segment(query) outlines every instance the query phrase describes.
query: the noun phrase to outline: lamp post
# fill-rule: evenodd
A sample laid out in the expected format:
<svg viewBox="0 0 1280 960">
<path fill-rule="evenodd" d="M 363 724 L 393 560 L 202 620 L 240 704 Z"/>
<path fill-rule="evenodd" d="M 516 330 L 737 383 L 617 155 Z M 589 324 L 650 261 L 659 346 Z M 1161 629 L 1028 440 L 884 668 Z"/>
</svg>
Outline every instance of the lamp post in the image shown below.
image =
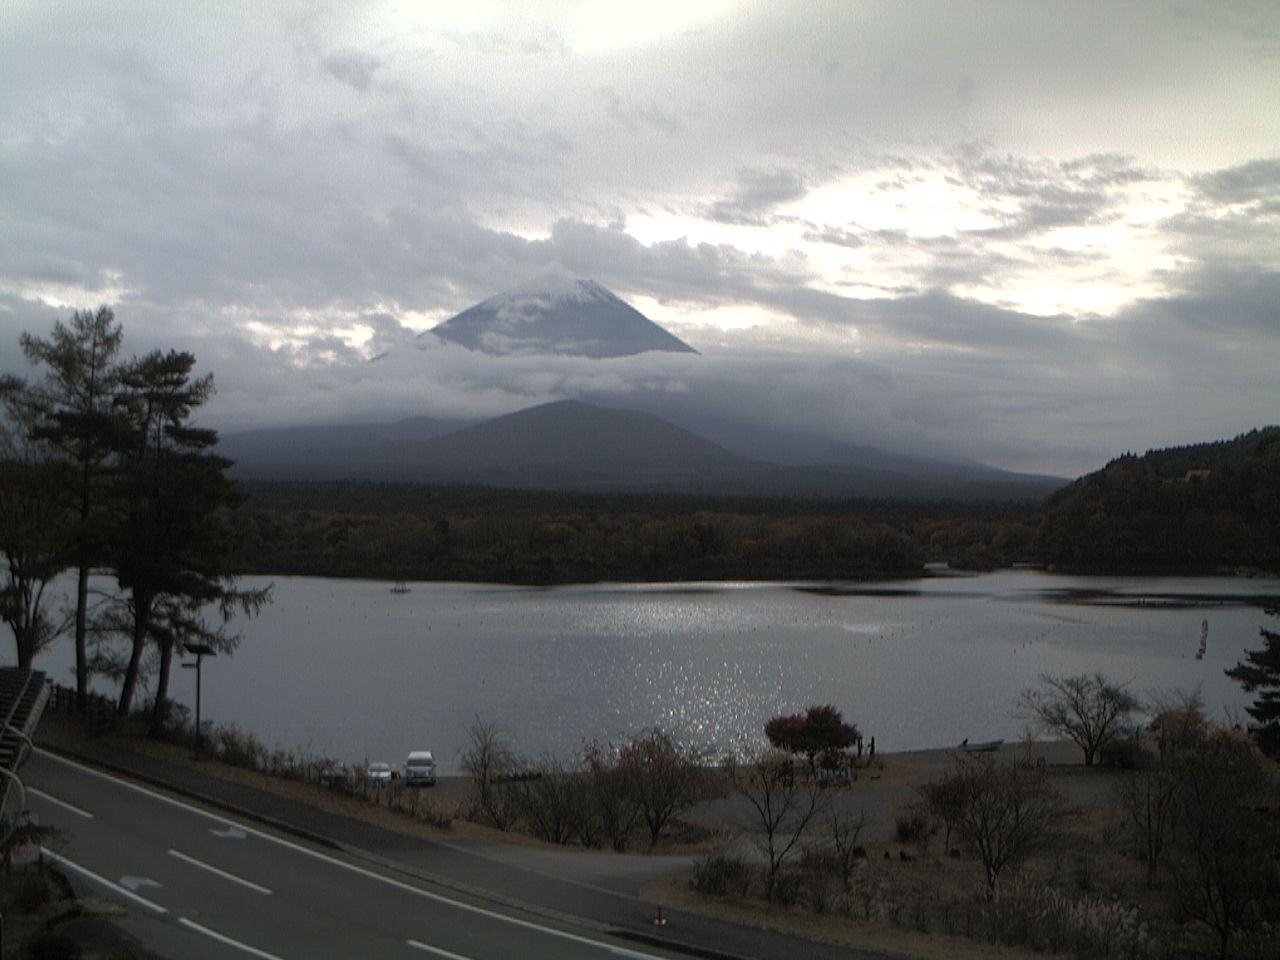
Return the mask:
<svg viewBox="0 0 1280 960">
<path fill-rule="evenodd" d="M 194 664 L 185 662 L 181 665 L 185 668 L 194 668 L 196 672 L 196 698 L 195 719 L 194 758 L 199 761 L 202 741 L 201 716 L 201 668 L 203 656 L 216 656 L 216 651 L 210 646 L 206 644 L 189 644 L 185 646 L 186 652 L 195 654 L 196 660 Z"/>
</svg>

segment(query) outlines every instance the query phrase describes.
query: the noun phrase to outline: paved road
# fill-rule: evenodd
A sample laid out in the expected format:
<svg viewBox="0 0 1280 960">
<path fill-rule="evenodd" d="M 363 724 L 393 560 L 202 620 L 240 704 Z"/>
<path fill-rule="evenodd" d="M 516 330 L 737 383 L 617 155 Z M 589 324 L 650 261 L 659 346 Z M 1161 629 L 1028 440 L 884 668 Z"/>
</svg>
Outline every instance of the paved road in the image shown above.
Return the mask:
<svg viewBox="0 0 1280 960">
<path fill-rule="evenodd" d="M 655 948 L 627 945 L 596 934 L 499 908 L 310 844 L 286 839 L 39 750 L 24 769 L 30 807 L 43 825 L 57 826 L 62 836 L 49 850 L 69 874 L 126 905 L 129 915 L 124 926 L 146 946 L 164 956 L 221 959 L 248 956 L 267 958 L 436 957 L 470 960 L 516 956 L 535 958 L 659 958 L 679 955 Z"/>
</svg>

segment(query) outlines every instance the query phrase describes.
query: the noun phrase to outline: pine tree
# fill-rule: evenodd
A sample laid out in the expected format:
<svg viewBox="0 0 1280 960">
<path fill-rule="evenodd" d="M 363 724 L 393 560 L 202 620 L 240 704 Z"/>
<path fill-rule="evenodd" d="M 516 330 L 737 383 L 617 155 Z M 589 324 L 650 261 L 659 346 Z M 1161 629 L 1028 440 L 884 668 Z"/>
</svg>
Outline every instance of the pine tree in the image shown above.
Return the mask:
<svg viewBox="0 0 1280 960">
<path fill-rule="evenodd" d="M 75 311 L 68 326 L 58 321 L 49 340 L 22 334 L 21 344 L 28 361 L 45 369 L 44 381 L 24 390 L 32 413 L 31 436 L 67 465 L 60 488 L 78 517 L 72 556 L 78 575 L 75 627 L 76 685 L 81 697 L 87 692 L 88 673 L 86 647 L 89 574 L 102 557 L 103 545 L 98 530 L 104 500 L 103 487 L 107 462 L 118 442 L 121 420 L 111 401 L 119 382 L 116 360 L 123 334 L 110 308 L 103 306 L 96 311 Z"/>
<path fill-rule="evenodd" d="M 130 364 L 122 374 L 118 403 L 127 413 L 131 427 L 128 442 L 121 450 L 121 506 L 111 560 L 119 585 L 127 594 L 123 617 L 118 610 L 113 624 L 129 637 L 129 656 L 121 672 L 120 714 L 130 712 L 148 642 L 155 642 L 160 655 L 152 725 L 163 721 L 173 654 L 187 643 L 199 642 L 230 650 L 237 639 L 204 619 L 204 611 L 215 605 L 224 625 L 237 608 L 250 614 L 268 599 L 269 591 L 239 591 L 230 569 L 231 545 L 221 515 L 239 499 L 234 484 L 224 473 L 232 462 L 213 453 L 217 432 L 191 426 L 188 419 L 213 393 L 212 376 L 192 378 L 195 358 L 187 352 L 152 353 Z"/>
<path fill-rule="evenodd" d="M 1263 648 L 1245 652 L 1246 660 L 1225 671 L 1226 675 L 1241 684 L 1246 692 L 1260 694 L 1247 711 L 1261 727 L 1258 736 L 1259 746 L 1270 756 L 1280 756 L 1280 633 L 1261 627 L 1260 632 L 1263 639 Z M 1265 611 L 1272 616 L 1280 616 L 1280 608 Z"/>
</svg>

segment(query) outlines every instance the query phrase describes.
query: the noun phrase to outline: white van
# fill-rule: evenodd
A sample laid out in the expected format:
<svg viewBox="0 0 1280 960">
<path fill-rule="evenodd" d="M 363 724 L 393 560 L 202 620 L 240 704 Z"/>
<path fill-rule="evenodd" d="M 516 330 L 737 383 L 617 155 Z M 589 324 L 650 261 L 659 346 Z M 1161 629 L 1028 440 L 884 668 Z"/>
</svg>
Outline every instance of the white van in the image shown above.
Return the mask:
<svg viewBox="0 0 1280 960">
<path fill-rule="evenodd" d="M 436 776 L 435 762 L 431 751 L 413 751 L 408 756 L 403 769 L 403 776 L 407 785 L 416 786 L 420 785 L 435 786 Z"/>
</svg>

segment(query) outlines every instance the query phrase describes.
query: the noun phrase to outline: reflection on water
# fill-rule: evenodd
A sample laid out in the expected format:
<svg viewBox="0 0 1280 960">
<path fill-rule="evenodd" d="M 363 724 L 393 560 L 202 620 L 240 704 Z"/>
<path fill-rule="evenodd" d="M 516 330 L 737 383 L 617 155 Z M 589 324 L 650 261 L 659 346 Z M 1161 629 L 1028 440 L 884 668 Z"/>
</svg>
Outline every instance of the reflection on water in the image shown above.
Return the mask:
<svg viewBox="0 0 1280 960">
<path fill-rule="evenodd" d="M 1024 723 L 1010 714 L 1017 693 L 1043 673 L 1101 671 L 1137 691 L 1199 688 L 1215 718 L 1240 709 L 1246 698 L 1221 672 L 1258 643 L 1262 601 L 1280 596 L 1280 580 L 1067 578 L 1016 570 L 977 577 L 937 578 L 885 585 L 639 584 L 529 588 L 417 583 L 400 595 L 381 582 L 288 578 L 275 580 L 275 603 L 243 626 L 244 640 L 236 654 L 205 663 L 203 714 L 253 731 L 269 744 L 343 758 L 401 760 L 411 748 L 431 748 L 448 771 L 473 715 L 500 723 L 524 753 L 574 754 L 586 739 L 615 740 L 655 723 L 718 752 L 758 742 L 765 718 L 816 703 L 835 703 L 886 751 L 1020 736 Z M 65 683 L 71 675 L 71 644 L 62 642 L 39 664 Z M 191 702 L 193 679 L 182 673 L 175 680 L 174 697 Z M 1210 624 L 1206 656 L 1196 659 L 1204 620 Z"/>
</svg>

